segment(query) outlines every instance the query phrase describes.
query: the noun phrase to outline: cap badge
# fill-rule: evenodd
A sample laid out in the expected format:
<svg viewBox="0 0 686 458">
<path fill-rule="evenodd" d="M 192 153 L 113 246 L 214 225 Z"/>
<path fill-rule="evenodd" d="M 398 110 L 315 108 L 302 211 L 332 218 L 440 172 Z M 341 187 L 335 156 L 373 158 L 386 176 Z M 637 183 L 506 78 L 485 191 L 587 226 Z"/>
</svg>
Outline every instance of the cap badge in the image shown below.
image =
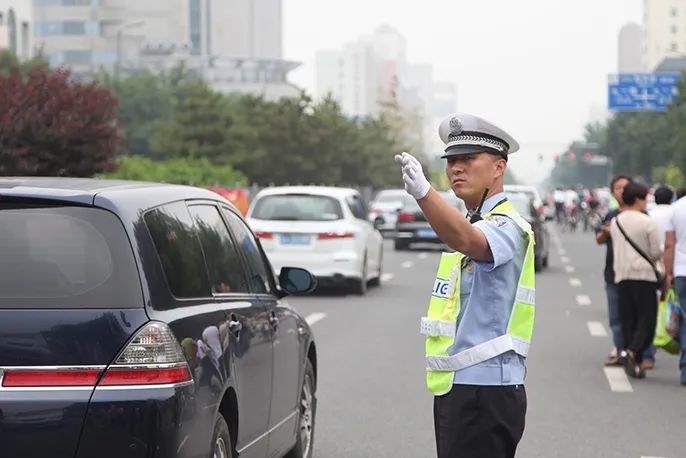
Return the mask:
<svg viewBox="0 0 686 458">
<path fill-rule="evenodd" d="M 449 124 L 450 128 L 450 134 L 453 135 L 459 135 L 462 133 L 463 129 L 462 123 L 459 118 L 455 117 L 452 117 Z"/>
</svg>

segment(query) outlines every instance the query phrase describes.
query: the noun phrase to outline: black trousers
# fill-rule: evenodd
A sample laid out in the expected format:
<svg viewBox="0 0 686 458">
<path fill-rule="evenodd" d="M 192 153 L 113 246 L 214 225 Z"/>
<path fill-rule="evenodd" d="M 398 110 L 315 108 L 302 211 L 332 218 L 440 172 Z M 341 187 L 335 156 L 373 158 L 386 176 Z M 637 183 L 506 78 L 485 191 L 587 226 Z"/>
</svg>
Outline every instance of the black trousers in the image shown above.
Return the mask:
<svg viewBox="0 0 686 458">
<path fill-rule="evenodd" d="M 637 362 L 641 362 L 643 353 L 653 341 L 655 332 L 658 302 L 657 297 L 657 287 L 654 282 L 627 280 L 619 282 L 619 309 L 623 335 L 626 348 L 632 351 L 635 355 Z"/>
<path fill-rule="evenodd" d="M 508 386 L 488 386 L 454 385 L 449 393 L 434 398 L 434 421 L 438 458 L 513 458 L 518 444 L 524 432 L 527 401 L 524 385 Z"/>
</svg>

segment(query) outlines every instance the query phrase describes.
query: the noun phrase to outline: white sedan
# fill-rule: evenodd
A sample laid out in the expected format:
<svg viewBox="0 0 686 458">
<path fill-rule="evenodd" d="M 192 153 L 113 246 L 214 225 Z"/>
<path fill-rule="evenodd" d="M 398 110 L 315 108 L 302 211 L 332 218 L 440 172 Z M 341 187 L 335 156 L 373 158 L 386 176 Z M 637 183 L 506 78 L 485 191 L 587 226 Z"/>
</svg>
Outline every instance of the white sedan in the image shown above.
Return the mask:
<svg viewBox="0 0 686 458">
<path fill-rule="evenodd" d="M 381 280 L 383 259 L 383 239 L 380 233 L 368 219 L 368 213 L 360 194 L 355 189 L 309 186 L 268 188 L 258 193 L 251 204 L 247 217 L 251 227 L 261 242 L 263 248 L 276 272 L 285 266 L 306 268 L 316 276 L 320 285 L 341 285 L 349 287 L 355 294 L 365 294 L 368 284 L 379 285 Z"/>
</svg>

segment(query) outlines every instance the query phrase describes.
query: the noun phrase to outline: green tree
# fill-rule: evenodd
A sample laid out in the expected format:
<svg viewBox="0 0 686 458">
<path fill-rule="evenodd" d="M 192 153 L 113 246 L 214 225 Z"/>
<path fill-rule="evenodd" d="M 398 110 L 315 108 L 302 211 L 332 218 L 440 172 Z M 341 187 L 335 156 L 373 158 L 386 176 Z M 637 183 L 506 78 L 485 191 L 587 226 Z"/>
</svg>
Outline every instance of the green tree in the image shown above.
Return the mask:
<svg viewBox="0 0 686 458">
<path fill-rule="evenodd" d="M 49 63 L 41 54 L 29 60 L 24 61 L 20 61 L 16 55 L 12 51 L 8 50 L 0 50 L 0 77 L 6 77 L 15 74 L 19 74 L 23 80 L 26 80 L 31 70 L 38 69 L 49 71 Z"/>
<path fill-rule="evenodd" d="M 211 186 L 216 185 L 232 187 L 237 186 L 245 186 L 247 182 L 246 177 L 241 173 L 226 165 L 218 166 L 212 163 L 207 158 L 195 159 L 180 158 L 161 161 L 157 161 L 138 156 L 126 156 L 120 160 L 116 170 L 102 175 L 106 178 L 161 182 L 179 184 L 183 184 L 199 186 Z"/>
<path fill-rule="evenodd" d="M 225 97 L 221 94 L 212 90 L 207 83 L 201 80 L 190 80 L 183 83 L 180 88 L 181 99 L 176 107 L 170 121 L 157 121 L 150 143 L 150 150 L 161 157 L 178 158 L 206 158 L 215 164 L 228 163 L 227 156 L 230 151 L 228 130 L 231 126 L 232 121 Z"/>
<path fill-rule="evenodd" d="M 108 74 L 101 75 L 101 81 L 110 88 L 118 99 L 118 118 L 125 132 L 129 154 L 151 156 L 150 140 L 159 122 L 171 120 L 175 101 L 174 87 L 161 77 L 146 71 L 121 79 L 117 79 Z"/>
</svg>

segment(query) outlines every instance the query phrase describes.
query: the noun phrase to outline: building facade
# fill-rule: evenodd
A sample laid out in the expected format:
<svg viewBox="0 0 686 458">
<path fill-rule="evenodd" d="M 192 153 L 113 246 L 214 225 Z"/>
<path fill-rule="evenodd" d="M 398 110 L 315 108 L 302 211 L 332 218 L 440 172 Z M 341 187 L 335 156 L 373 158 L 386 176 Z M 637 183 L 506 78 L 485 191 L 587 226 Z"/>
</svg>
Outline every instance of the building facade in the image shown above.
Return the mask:
<svg viewBox="0 0 686 458">
<path fill-rule="evenodd" d="M 646 70 L 643 56 L 645 52 L 644 35 L 644 30 L 640 25 L 633 23 L 624 25 L 619 33 L 618 46 L 618 73 L 625 73 L 642 72 Z"/>
<path fill-rule="evenodd" d="M 21 59 L 26 59 L 31 58 L 34 54 L 32 9 L 31 0 L 0 0 L 0 50 L 9 50 L 15 54 Z"/>
<path fill-rule="evenodd" d="M 648 71 L 653 71 L 665 57 L 677 57 L 686 54 L 686 0 L 644 0 L 644 22 L 645 34 L 644 63 Z"/>
</svg>

